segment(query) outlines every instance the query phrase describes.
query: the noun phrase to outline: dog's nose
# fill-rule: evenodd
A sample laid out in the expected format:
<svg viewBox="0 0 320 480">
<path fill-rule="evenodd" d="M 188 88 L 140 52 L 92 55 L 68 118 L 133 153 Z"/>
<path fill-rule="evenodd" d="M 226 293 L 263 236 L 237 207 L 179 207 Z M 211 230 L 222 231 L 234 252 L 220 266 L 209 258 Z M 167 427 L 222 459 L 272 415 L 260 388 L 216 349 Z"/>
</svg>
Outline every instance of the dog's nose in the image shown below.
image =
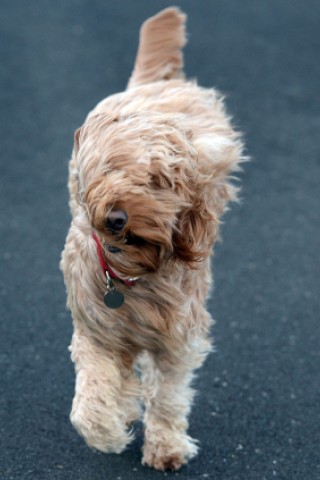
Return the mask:
<svg viewBox="0 0 320 480">
<path fill-rule="evenodd" d="M 127 222 L 128 218 L 126 212 L 122 210 L 113 210 L 111 211 L 110 211 L 106 219 L 106 228 L 112 233 L 120 232 L 124 227 Z"/>
</svg>

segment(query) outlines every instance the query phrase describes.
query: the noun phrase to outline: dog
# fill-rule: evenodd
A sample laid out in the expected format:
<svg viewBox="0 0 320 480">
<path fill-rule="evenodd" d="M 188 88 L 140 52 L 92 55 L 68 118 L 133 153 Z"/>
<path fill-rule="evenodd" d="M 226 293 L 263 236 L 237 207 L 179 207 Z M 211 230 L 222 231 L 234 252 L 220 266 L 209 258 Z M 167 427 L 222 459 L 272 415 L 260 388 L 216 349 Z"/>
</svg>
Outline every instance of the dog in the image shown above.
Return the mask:
<svg viewBox="0 0 320 480">
<path fill-rule="evenodd" d="M 205 306 L 212 286 L 211 266 L 212 248 L 219 235 L 220 219 L 229 202 L 237 199 L 238 188 L 233 184 L 233 176 L 244 156 L 241 135 L 233 129 L 225 110 L 223 97 L 216 90 L 199 87 L 196 82 L 186 80 L 184 75 L 182 49 L 186 42 L 185 27 L 186 15 L 173 6 L 146 20 L 141 28 L 139 46 L 134 68 L 126 90 L 103 99 L 89 114 L 81 128 L 75 132 L 73 153 L 70 163 L 69 185 L 72 220 L 61 261 L 67 292 L 67 304 L 72 313 L 74 330 L 70 350 L 76 373 L 76 385 L 70 418 L 74 427 L 90 446 L 103 452 L 121 453 L 133 438 L 132 423 L 142 418 L 144 426 L 144 442 L 142 463 L 159 470 L 176 470 L 197 454 L 198 443 L 187 434 L 188 418 L 194 395 L 191 385 L 195 370 L 199 368 L 212 348 L 210 329 L 213 321 Z"/>
</svg>

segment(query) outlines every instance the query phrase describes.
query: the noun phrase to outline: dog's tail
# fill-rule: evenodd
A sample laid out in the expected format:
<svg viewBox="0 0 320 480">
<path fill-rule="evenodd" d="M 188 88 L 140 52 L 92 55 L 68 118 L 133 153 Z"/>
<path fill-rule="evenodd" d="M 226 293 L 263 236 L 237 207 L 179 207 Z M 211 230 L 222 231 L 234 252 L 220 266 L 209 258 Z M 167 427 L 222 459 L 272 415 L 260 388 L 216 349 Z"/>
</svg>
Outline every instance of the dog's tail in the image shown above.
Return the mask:
<svg viewBox="0 0 320 480">
<path fill-rule="evenodd" d="M 163 10 L 143 23 L 140 32 L 140 41 L 134 68 L 133 72 L 128 84 L 128 88 L 152 82 L 184 77 L 183 70 L 183 58 L 182 49 L 186 42 L 185 25 L 186 15 L 177 8 L 171 7 Z"/>
</svg>

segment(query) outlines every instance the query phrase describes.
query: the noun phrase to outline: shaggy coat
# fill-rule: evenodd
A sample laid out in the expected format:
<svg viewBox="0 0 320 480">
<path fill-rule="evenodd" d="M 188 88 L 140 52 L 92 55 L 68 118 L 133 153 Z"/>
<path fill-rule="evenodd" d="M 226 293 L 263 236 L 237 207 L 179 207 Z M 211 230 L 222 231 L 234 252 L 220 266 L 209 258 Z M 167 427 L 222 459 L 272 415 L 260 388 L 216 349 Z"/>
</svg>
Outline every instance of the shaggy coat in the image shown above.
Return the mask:
<svg viewBox="0 0 320 480">
<path fill-rule="evenodd" d="M 90 112 L 82 127 L 76 131 L 69 178 L 70 204 L 73 218 L 61 262 L 68 294 L 68 304 L 73 316 L 74 332 L 70 349 L 76 372 L 76 386 L 71 415 L 71 422 L 89 445 L 105 452 L 121 452 L 133 437 L 130 425 L 143 415 L 145 437 L 142 462 L 160 470 L 177 469 L 197 453 L 196 441 L 187 435 L 188 417 L 194 393 L 190 386 L 194 370 L 200 367 L 211 348 L 209 333 L 212 320 L 205 306 L 211 285 L 211 253 L 219 232 L 219 220 L 229 201 L 236 199 L 236 189 L 230 182 L 230 174 L 237 169 L 242 157 L 242 144 L 225 111 L 221 95 L 213 89 L 206 89 L 184 79 L 181 49 L 185 43 L 185 15 L 175 8 L 168 8 L 146 21 L 141 28 L 140 43 L 135 66 L 126 91 L 106 98 Z M 94 234 L 98 238 L 106 262 L 119 279 L 114 280 L 115 288 L 124 295 L 124 304 L 116 309 L 108 308 L 103 301 L 107 287 L 106 274 L 100 266 Z M 125 216 L 125 225 L 117 231 L 110 230 L 106 221 L 118 212 Z M 135 276 L 134 283 L 125 282 Z"/>
</svg>

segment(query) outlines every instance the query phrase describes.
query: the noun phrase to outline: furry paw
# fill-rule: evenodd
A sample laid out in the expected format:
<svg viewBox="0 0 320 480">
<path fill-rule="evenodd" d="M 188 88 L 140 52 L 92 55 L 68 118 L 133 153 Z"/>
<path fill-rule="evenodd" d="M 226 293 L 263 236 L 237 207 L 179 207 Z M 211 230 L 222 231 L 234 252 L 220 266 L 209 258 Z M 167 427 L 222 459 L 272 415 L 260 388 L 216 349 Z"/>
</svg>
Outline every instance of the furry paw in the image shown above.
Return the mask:
<svg viewBox="0 0 320 480">
<path fill-rule="evenodd" d="M 76 430 L 85 440 L 88 445 L 89 446 L 105 453 L 121 453 L 132 439 L 132 437 L 128 431 L 125 424 L 110 415 L 104 418 L 97 418 L 96 412 L 82 412 L 78 404 L 78 408 L 73 408 L 70 417 L 71 422 Z"/>
<path fill-rule="evenodd" d="M 170 470 L 178 470 L 183 465 L 187 463 L 189 459 L 193 458 L 197 454 L 198 448 L 195 444 L 196 441 L 187 435 L 170 431 L 164 433 L 159 431 L 157 434 L 152 436 L 147 434 L 143 451 L 142 463 L 161 471 Z"/>
</svg>

